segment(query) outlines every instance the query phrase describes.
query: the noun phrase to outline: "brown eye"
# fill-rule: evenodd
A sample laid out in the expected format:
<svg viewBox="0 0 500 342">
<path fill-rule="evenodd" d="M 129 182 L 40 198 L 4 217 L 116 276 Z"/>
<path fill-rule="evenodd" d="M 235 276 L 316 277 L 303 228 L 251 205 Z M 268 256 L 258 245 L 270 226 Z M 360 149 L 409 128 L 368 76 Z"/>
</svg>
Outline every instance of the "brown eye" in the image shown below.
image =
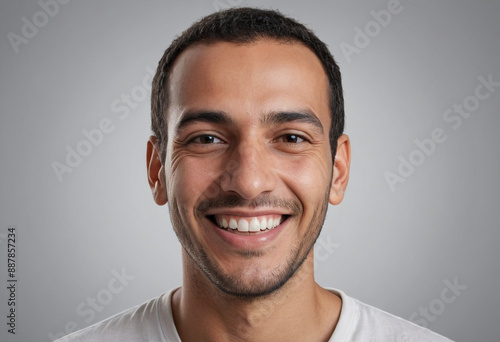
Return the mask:
<svg viewBox="0 0 500 342">
<path fill-rule="evenodd" d="M 224 143 L 220 139 L 212 135 L 202 135 L 193 139 L 192 142 L 200 144 L 217 144 Z"/>
<path fill-rule="evenodd" d="M 287 134 L 282 136 L 283 142 L 295 144 L 304 142 L 306 140 L 304 139 L 298 135 L 294 134 Z"/>
</svg>

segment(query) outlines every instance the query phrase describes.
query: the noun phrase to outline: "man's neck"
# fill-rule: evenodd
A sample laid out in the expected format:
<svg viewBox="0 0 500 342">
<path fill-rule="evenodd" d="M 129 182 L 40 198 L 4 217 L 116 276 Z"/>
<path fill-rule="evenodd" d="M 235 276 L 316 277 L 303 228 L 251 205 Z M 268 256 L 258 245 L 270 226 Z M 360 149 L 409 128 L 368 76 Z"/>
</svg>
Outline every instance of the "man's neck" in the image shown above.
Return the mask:
<svg viewBox="0 0 500 342">
<path fill-rule="evenodd" d="M 289 281 L 278 290 L 268 295 L 251 299 L 235 297 L 224 293 L 214 286 L 197 267 L 184 260 L 184 286 L 174 293 L 172 301 L 172 307 L 176 328 L 183 342 L 201 341 L 282 341 L 328 341 L 339 318 L 341 306 L 341 299 L 334 294 L 320 287 L 314 280 L 312 252 L 301 267 Z"/>
</svg>

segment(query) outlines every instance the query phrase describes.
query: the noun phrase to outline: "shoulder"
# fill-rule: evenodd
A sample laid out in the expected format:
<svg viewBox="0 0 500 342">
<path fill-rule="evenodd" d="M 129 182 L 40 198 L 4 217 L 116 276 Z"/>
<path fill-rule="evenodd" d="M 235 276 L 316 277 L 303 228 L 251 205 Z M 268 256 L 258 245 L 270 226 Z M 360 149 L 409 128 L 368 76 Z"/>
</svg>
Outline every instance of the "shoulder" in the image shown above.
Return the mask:
<svg viewBox="0 0 500 342">
<path fill-rule="evenodd" d="M 95 342 L 114 341 L 126 341 L 130 342 L 143 341 L 161 342 L 170 341 L 165 338 L 160 317 L 165 316 L 169 316 L 171 292 L 152 299 L 140 305 L 131 308 L 86 328 L 56 340 L 55 342 L 84 342 L 91 341 Z M 167 303 L 169 312 L 162 312 L 164 304 L 161 303 Z"/>
<path fill-rule="evenodd" d="M 348 296 L 341 291 L 330 289 L 333 292 L 340 296 L 342 300 L 342 308 L 340 318 L 334 333 L 330 342 L 342 341 L 347 340 L 352 341 L 395 342 L 450 342 L 452 341 L 423 327 L 374 307 L 368 305 Z"/>
</svg>

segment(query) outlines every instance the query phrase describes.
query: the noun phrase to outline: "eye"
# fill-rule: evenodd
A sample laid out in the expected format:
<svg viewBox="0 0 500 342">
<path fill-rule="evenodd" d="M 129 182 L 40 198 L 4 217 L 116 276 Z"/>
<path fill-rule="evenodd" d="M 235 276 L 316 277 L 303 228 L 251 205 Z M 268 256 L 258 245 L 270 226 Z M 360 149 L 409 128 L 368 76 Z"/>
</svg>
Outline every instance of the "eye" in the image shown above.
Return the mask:
<svg viewBox="0 0 500 342">
<path fill-rule="evenodd" d="M 301 143 L 306 141 L 304 138 L 298 135 L 294 134 L 286 134 L 282 136 L 279 139 L 286 143 L 296 144 Z"/>
<path fill-rule="evenodd" d="M 222 140 L 213 135 L 201 135 L 194 138 L 190 141 L 191 143 L 202 144 L 219 144 L 224 143 Z"/>
</svg>

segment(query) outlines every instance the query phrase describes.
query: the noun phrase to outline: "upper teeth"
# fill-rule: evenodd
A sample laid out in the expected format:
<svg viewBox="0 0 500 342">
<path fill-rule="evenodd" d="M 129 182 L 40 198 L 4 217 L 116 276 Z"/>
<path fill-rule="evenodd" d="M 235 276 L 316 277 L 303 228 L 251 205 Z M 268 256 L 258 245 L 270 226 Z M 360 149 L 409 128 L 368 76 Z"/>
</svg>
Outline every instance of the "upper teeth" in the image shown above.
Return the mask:
<svg viewBox="0 0 500 342">
<path fill-rule="evenodd" d="M 260 217 L 249 217 L 243 218 L 220 216 L 216 215 L 216 220 L 218 225 L 223 228 L 230 228 L 234 230 L 236 229 L 241 232 L 256 232 L 261 230 L 272 229 L 278 226 L 281 222 L 281 216 L 274 215 L 270 216 Z"/>
</svg>

